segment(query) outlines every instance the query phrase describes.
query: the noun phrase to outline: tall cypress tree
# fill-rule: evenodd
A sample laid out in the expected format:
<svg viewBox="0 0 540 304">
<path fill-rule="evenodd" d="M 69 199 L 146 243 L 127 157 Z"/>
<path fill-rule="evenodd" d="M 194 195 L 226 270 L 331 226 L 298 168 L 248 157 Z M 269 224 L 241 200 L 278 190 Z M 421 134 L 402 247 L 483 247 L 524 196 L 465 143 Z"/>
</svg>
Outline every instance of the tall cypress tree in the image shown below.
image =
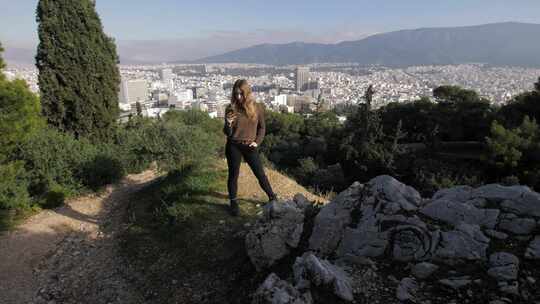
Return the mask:
<svg viewBox="0 0 540 304">
<path fill-rule="evenodd" d="M 40 0 L 37 9 L 38 32 L 40 41 L 36 58 L 36 64 L 39 70 L 39 83 L 43 113 L 49 124 L 61 130 L 73 133 L 77 137 L 87 137 L 97 140 L 102 140 L 107 138 L 115 124 L 119 112 L 118 103 L 118 94 L 120 78 L 118 67 L 118 58 L 114 41 L 104 34 L 102 25 L 93 0 Z"/>
</svg>

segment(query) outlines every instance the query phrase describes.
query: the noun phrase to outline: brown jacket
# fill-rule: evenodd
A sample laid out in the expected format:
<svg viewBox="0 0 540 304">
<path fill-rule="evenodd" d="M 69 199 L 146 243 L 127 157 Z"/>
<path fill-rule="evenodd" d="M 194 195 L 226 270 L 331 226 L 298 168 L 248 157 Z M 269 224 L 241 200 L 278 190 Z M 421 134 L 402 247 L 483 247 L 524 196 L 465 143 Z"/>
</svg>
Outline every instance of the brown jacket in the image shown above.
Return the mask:
<svg viewBox="0 0 540 304">
<path fill-rule="evenodd" d="M 265 124 L 264 109 L 263 105 L 256 103 L 256 113 L 257 111 L 256 119 L 250 121 L 245 113 L 241 112 L 236 112 L 236 119 L 230 124 L 228 123 L 225 114 L 225 122 L 224 126 L 223 131 L 227 136 L 228 138 L 236 141 L 240 141 L 248 143 L 255 141 L 259 145 L 261 144 L 264 138 L 265 134 Z M 225 112 L 231 111 L 231 105 L 228 105 Z"/>
</svg>

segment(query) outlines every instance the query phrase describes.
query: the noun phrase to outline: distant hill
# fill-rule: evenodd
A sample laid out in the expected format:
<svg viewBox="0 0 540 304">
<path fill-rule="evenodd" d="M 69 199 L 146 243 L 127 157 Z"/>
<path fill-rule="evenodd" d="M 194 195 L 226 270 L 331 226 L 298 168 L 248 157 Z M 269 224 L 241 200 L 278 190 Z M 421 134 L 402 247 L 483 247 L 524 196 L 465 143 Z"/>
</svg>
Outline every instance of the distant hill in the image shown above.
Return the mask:
<svg viewBox="0 0 540 304">
<path fill-rule="evenodd" d="M 221 63 L 226 62 L 271 64 L 276 65 L 318 63 L 316 62 L 354 62 L 362 64 L 379 64 L 389 66 L 400 66 L 442 64 L 456 64 L 473 62 L 502 65 L 540 67 L 540 24 L 534 24 L 510 22 L 472 26 L 439 28 L 423 28 L 411 30 L 404 30 L 374 35 L 357 41 L 349 41 L 336 44 L 324 44 L 296 42 L 285 44 L 264 44 L 238 50 L 215 56 L 204 58 L 197 61 L 203 63 Z"/>
</svg>

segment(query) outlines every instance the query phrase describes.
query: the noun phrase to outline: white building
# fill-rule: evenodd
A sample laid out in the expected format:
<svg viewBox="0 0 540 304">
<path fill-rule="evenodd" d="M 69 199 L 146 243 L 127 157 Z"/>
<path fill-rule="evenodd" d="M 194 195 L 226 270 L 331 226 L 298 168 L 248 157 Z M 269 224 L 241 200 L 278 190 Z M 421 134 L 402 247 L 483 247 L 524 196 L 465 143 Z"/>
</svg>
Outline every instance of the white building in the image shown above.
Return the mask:
<svg viewBox="0 0 540 304">
<path fill-rule="evenodd" d="M 287 96 L 286 94 L 282 94 L 274 97 L 274 99 L 273 104 L 277 106 L 283 105 L 287 105 Z"/>
<path fill-rule="evenodd" d="M 193 99 L 193 91 L 190 89 L 185 90 L 177 91 L 169 96 L 168 105 L 177 109 L 184 109 L 186 105 L 186 103 L 192 101 Z"/>
<path fill-rule="evenodd" d="M 166 113 L 169 109 L 167 108 L 144 108 L 142 114 L 146 117 L 151 117 L 153 118 L 160 117 Z"/>
<path fill-rule="evenodd" d="M 148 99 L 148 84 L 146 80 L 122 80 L 121 82 L 119 96 L 120 103 L 127 104 L 135 104 L 136 102 L 145 103 Z"/>
<path fill-rule="evenodd" d="M 162 82 L 167 85 L 170 81 L 174 79 L 174 73 L 173 75 L 172 69 L 167 68 L 165 69 L 160 70 L 160 77 Z"/>
<path fill-rule="evenodd" d="M 296 68 L 295 79 L 295 90 L 298 91 L 302 91 L 306 89 L 308 84 L 310 80 L 310 71 L 309 67 L 300 67 L 300 66 Z"/>
<path fill-rule="evenodd" d="M 153 100 L 159 105 L 167 105 L 169 97 L 169 95 L 164 92 L 156 91 L 153 94 Z"/>
</svg>

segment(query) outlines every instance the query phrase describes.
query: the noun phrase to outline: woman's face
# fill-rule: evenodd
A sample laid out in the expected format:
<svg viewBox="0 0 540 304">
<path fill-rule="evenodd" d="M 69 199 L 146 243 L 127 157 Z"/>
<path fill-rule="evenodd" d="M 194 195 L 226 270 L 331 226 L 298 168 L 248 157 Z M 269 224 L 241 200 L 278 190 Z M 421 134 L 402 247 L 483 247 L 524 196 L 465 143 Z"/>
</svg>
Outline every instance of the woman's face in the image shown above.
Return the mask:
<svg viewBox="0 0 540 304">
<path fill-rule="evenodd" d="M 236 88 L 234 92 L 234 96 L 235 96 L 237 102 L 242 103 L 244 102 L 244 95 L 243 91 L 239 88 Z"/>
</svg>

